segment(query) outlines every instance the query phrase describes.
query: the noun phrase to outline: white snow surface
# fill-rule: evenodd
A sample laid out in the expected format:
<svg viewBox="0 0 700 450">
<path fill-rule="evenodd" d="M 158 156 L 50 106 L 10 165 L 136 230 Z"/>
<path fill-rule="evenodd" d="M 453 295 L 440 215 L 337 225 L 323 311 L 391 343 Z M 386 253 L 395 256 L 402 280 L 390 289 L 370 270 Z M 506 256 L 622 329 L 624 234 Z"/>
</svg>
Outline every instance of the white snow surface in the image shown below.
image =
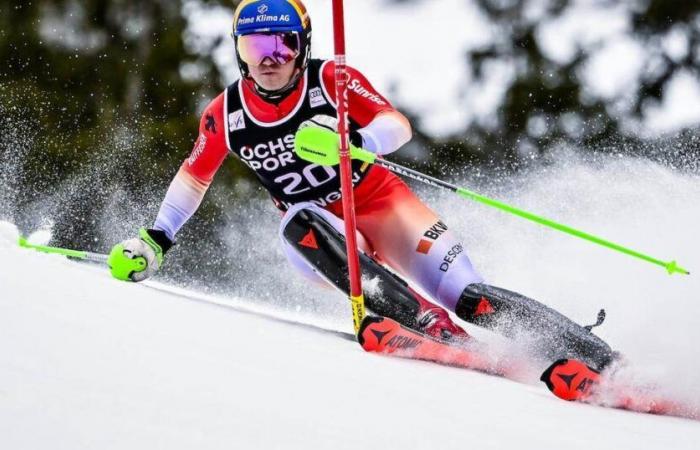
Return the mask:
<svg viewBox="0 0 700 450">
<path fill-rule="evenodd" d="M 633 413 L 557 400 L 541 384 L 526 385 L 466 370 L 364 353 L 354 341 L 320 329 L 348 331 L 349 318 L 341 325 L 273 310 L 245 311 L 253 306 L 245 300 L 198 296 L 199 302 L 180 296 L 181 290 L 116 281 L 103 269 L 17 248 L 15 225 L 0 221 L 0 434 L 3 449 L 152 449 L 309 448 L 572 449 L 696 449 L 700 438 L 700 423 L 690 420 Z M 512 288 L 541 296 L 578 320 L 602 305 L 609 307 L 610 317 L 600 332 L 633 359 L 656 368 L 657 380 L 680 385 L 688 398 L 698 395 L 692 388 L 697 372 L 697 283 L 691 278 L 668 277 L 662 271 L 609 254 L 513 220 L 470 210 L 464 216 L 478 240 L 467 240 L 484 272 Z M 691 229 L 699 217 L 696 203 L 684 208 L 684 200 L 697 199 L 699 181 L 644 162 L 619 161 L 598 169 L 578 162 L 527 176 L 528 186 L 512 193 L 524 207 L 535 200 L 538 207 L 590 226 L 597 224 L 609 232 L 626 228 L 621 237 L 631 242 L 647 240 L 651 251 L 678 251 L 679 262 L 698 268 L 697 239 Z M 282 322 L 279 317 L 315 323 L 318 328 Z M 583 278 L 590 280 L 588 291 L 572 289 Z M 536 247 L 541 264 L 526 264 Z M 665 200 L 652 193 L 665 186 Z M 448 202 L 440 196 L 433 201 L 443 208 Z M 34 237 L 46 241 L 45 231 Z M 616 183 L 604 185 L 614 174 Z"/>
</svg>

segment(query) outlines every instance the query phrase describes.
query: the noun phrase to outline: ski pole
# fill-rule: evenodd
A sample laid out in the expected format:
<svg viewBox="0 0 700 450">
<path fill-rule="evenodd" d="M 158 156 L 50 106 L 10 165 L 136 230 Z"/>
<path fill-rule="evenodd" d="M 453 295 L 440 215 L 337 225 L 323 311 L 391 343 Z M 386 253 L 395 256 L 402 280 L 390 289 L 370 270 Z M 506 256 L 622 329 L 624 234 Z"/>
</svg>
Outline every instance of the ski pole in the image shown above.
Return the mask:
<svg viewBox="0 0 700 450">
<path fill-rule="evenodd" d="M 117 252 L 121 253 L 124 247 L 118 246 L 114 248 L 111 255 L 103 254 L 80 250 L 76 250 L 42 245 L 31 244 L 24 237 L 20 236 L 18 240 L 19 246 L 25 248 L 34 250 L 45 253 L 56 254 L 71 258 L 99 263 L 104 265 L 109 268 L 112 276 L 120 280 L 128 280 L 133 272 L 143 271 L 148 266 L 145 258 L 141 256 L 130 259 L 119 259 L 115 261 L 112 257 Z"/>
<path fill-rule="evenodd" d="M 87 251 L 77 250 L 41 245 L 32 244 L 27 241 L 25 237 L 20 236 L 18 240 L 19 246 L 24 248 L 31 249 L 44 253 L 55 254 L 77 259 L 107 264 L 107 261 L 110 255 L 91 252 Z"/>
<path fill-rule="evenodd" d="M 470 199 L 537 223 L 594 243 L 665 268 L 670 275 L 676 273 L 690 275 L 689 271 L 679 266 L 676 261 L 663 261 L 585 232 L 540 216 L 458 186 L 421 173 L 398 164 L 387 161 L 366 150 L 351 145 L 351 154 L 352 158 L 371 164 L 376 164 L 398 174 L 403 175 L 426 184 L 449 190 L 465 198 Z M 303 159 L 320 165 L 329 166 L 338 164 L 338 158 L 337 154 L 338 140 L 337 134 L 321 128 L 309 127 L 297 131 L 295 141 L 295 152 Z"/>
</svg>

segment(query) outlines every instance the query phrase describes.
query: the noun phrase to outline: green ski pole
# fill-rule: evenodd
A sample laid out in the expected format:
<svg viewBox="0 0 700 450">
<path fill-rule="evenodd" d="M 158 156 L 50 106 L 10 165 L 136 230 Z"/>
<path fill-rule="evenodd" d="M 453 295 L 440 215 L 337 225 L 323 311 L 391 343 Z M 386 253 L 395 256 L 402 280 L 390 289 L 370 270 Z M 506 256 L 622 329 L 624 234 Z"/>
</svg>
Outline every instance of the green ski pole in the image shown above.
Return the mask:
<svg viewBox="0 0 700 450">
<path fill-rule="evenodd" d="M 77 250 L 41 245 L 32 244 L 27 241 L 25 237 L 20 236 L 18 240 L 19 246 L 24 248 L 31 249 L 44 253 L 55 254 L 77 259 L 91 261 L 106 264 L 109 257 L 109 255 Z"/>
<path fill-rule="evenodd" d="M 23 236 L 19 236 L 18 243 L 20 247 L 34 250 L 45 253 L 61 255 L 66 257 L 103 264 L 110 268 L 111 274 L 116 278 L 122 280 L 129 280 L 131 273 L 142 271 L 147 267 L 147 263 L 144 257 L 128 258 L 117 258 L 125 250 L 120 243 L 113 248 L 111 255 L 97 253 L 86 251 L 41 245 L 31 244 Z"/>
<path fill-rule="evenodd" d="M 387 161 L 366 150 L 351 146 L 351 154 L 352 158 L 371 164 L 376 164 L 396 173 L 413 179 L 429 185 L 447 189 L 463 197 L 501 210 L 517 216 L 571 235 L 619 252 L 665 268 L 670 275 L 676 273 L 690 275 L 689 271 L 679 266 L 675 260 L 666 262 L 574 228 L 537 215 L 497 200 L 492 199 L 472 191 L 421 173 L 398 164 Z M 299 157 L 307 161 L 321 165 L 330 166 L 339 164 L 337 152 L 338 140 L 337 134 L 329 130 L 313 127 L 308 127 L 297 131 L 295 141 L 295 151 Z"/>
</svg>

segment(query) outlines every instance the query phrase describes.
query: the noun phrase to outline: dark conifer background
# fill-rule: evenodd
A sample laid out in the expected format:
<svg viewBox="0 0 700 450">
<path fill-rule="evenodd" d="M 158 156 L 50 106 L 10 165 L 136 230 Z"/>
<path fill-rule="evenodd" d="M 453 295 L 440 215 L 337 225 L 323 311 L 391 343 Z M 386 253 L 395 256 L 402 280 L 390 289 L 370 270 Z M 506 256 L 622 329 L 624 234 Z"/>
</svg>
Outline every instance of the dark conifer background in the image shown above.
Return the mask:
<svg viewBox="0 0 700 450">
<path fill-rule="evenodd" d="M 201 107 L 223 89 L 222 78 L 210 56 L 189 49 L 185 41 L 186 22 L 183 13 L 184 0 L 3 0 L 0 4 L 0 185 L 0 218 L 11 220 L 27 231 L 48 223 L 54 227 L 54 244 L 105 250 L 115 240 L 134 234 L 137 225 L 150 225 L 166 187 L 196 138 Z M 634 6 L 631 36 L 657 52 L 654 69 L 645 71 L 631 109 L 620 115 L 614 107 L 615 99 L 585 99 L 579 74 L 589 55 L 582 52 L 564 66 L 544 56 L 534 36 L 537 23 L 524 18 L 525 0 L 477 0 L 477 5 L 499 31 L 500 39 L 486 48 L 466 53 L 467 66 L 478 80 L 489 60 L 518 60 L 520 69 L 506 94 L 495 125 L 471 124 L 455 135 L 435 141 L 421 127 L 420 120 L 415 120 L 416 143 L 429 150 L 428 157 L 412 161 L 417 167 L 443 177 L 468 162 L 518 170 L 527 152 L 545 152 L 562 143 L 596 151 L 631 152 L 663 160 L 669 151 L 688 162 L 685 169 L 697 170 L 698 129 L 683 130 L 676 136 L 648 142 L 623 131 L 625 121 L 641 114 L 644 106 L 660 100 L 665 86 L 680 69 L 700 76 L 700 2 L 684 0 L 617 0 Z M 189 241 L 206 237 L 212 245 L 222 244 L 209 231 L 245 217 L 233 211 L 236 205 L 266 196 L 254 185 L 250 174 L 235 162 L 222 170 L 206 202 L 180 238 Z M 691 51 L 680 61 L 665 55 L 660 41 L 672 26 L 681 26 L 688 35 Z M 548 18 L 563 14 L 571 5 L 570 0 L 545 0 Z M 182 269 L 200 261 L 196 250 L 176 264 Z M 236 2 L 198 0 L 199 5 L 234 8 Z M 216 271 L 230 269 L 231 261 L 211 262 Z M 545 126 L 533 130 L 533 120 Z"/>
</svg>

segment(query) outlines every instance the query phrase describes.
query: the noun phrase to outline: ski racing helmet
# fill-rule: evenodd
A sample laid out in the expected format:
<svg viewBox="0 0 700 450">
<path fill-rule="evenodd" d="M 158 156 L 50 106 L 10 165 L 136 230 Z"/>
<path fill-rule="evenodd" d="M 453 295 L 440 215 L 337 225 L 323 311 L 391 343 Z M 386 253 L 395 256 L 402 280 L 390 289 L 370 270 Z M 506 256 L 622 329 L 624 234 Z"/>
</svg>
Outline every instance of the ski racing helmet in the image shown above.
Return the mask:
<svg viewBox="0 0 700 450">
<path fill-rule="evenodd" d="M 237 62 L 243 78 L 250 77 L 248 63 L 261 64 L 267 57 L 280 64 L 295 60 L 295 67 L 299 69 L 287 85 L 277 90 L 267 90 L 256 84 L 256 90 L 264 99 L 279 99 L 296 87 L 307 67 L 311 49 L 311 34 L 312 30 L 310 18 L 304 5 L 300 0 L 243 0 L 235 10 L 234 15 L 232 36 L 235 42 Z"/>
</svg>

